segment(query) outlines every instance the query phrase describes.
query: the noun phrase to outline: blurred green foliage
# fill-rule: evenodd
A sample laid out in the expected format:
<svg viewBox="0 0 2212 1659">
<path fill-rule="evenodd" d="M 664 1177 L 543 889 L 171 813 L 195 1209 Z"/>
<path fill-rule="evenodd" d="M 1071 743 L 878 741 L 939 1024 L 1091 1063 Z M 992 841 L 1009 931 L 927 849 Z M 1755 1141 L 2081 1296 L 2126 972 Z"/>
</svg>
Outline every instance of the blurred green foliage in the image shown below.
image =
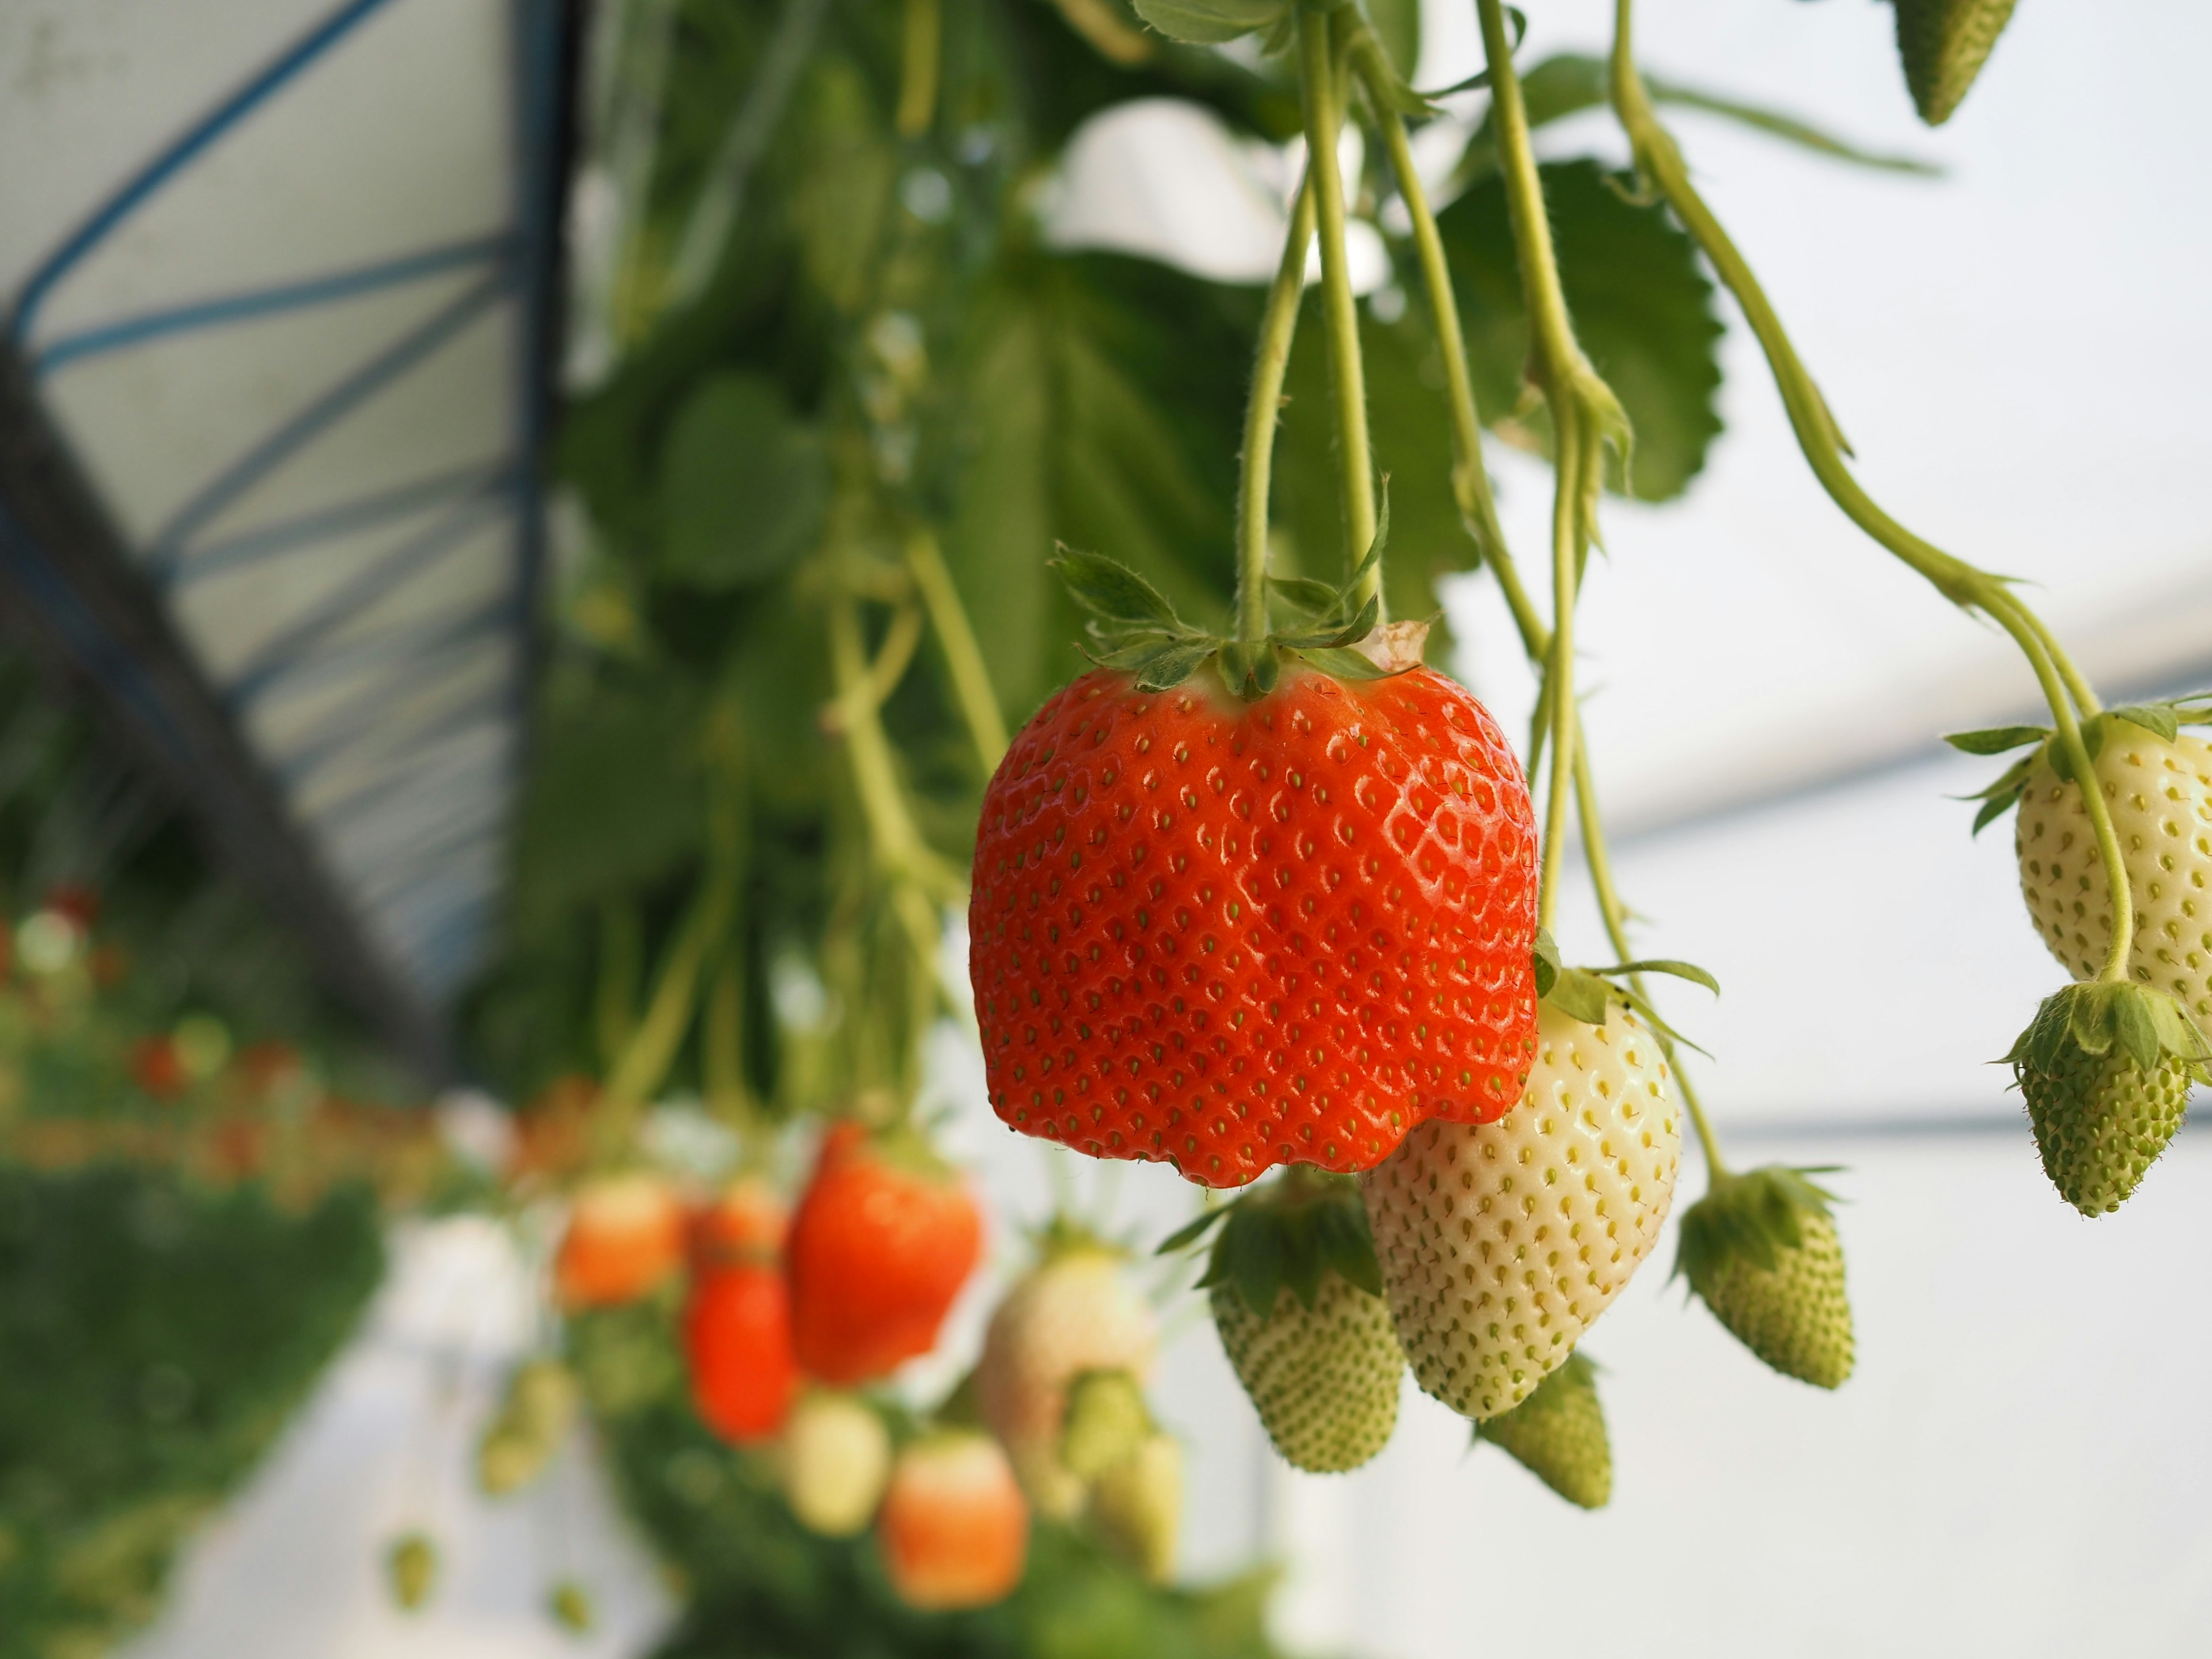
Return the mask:
<svg viewBox="0 0 2212 1659">
<path fill-rule="evenodd" d="M 198 1189 L 172 1171 L 110 1164 L 56 1176 L 0 1167 L 0 1659 L 88 1659 L 152 1616 L 180 1536 L 239 1483 L 272 1442 L 352 1327 L 384 1268 L 378 1206 L 365 1188 L 338 1189 L 304 1214 L 279 1210 L 258 1186 Z"/>
</svg>

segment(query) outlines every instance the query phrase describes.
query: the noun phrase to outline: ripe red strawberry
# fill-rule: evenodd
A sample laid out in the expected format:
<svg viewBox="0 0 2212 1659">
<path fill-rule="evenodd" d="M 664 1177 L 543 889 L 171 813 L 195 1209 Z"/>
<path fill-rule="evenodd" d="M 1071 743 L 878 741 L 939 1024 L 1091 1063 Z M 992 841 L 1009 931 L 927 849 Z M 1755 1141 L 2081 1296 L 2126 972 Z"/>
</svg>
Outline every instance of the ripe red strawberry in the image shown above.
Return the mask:
<svg viewBox="0 0 2212 1659">
<path fill-rule="evenodd" d="M 684 1316 L 684 1334 L 693 1401 L 701 1418 L 716 1434 L 737 1444 L 754 1444 L 771 1439 L 782 1429 L 798 1390 L 799 1374 L 793 1351 L 789 1297 L 782 1273 L 773 1265 L 747 1264 L 710 1268 L 695 1278 Z"/>
<path fill-rule="evenodd" d="M 894 1589 L 910 1607 L 930 1611 L 981 1607 L 1000 1601 L 1019 1583 L 1025 1564 L 1029 1527 L 1028 1507 L 1004 1453 L 991 1437 L 972 1430 L 932 1434 L 900 1452 L 878 1517 L 878 1539 Z"/>
<path fill-rule="evenodd" d="M 713 1202 L 702 1207 L 691 1217 L 691 1255 L 702 1271 L 719 1267 L 778 1261 L 788 1229 L 789 1215 L 784 1201 L 766 1182 L 754 1176 L 733 1181 Z"/>
<path fill-rule="evenodd" d="M 814 1175 L 793 1220 L 787 1251 L 796 1354 L 805 1373 L 831 1386 L 848 1387 L 879 1377 L 934 1346 L 942 1320 L 979 1259 L 981 1238 L 981 1215 L 966 1189 L 912 1137 L 872 1137 L 849 1121 L 835 1126 L 824 1139 Z"/>
<path fill-rule="evenodd" d="M 648 1293 L 676 1272 L 683 1261 L 686 1215 L 680 1199 L 666 1182 L 656 1176 L 641 1172 L 595 1179 L 578 1190 L 554 1267 L 557 1298 L 567 1307 L 608 1306 L 628 1302 Z"/>
<path fill-rule="evenodd" d="M 1460 686 L 1425 667 L 1374 680 L 1343 682 L 1293 660 L 1267 695 L 1241 702 L 1208 671 L 1165 692 L 1141 691 L 1130 674 L 1100 670 L 1053 696 L 1016 739 L 986 793 L 974 868 L 970 961 L 994 1109 L 1013 1127 L 1101 1157 L 1167 1161 L 1195 1182 L 1234 1187 L 1293 1160 L 1344 1173 L 1371 1168 L 1423 1121 L 1491 1121 L 1520 1098 L 1534 1053 L 1535 824 L 1518 761 L 1486 710 Z"/>
</svg>

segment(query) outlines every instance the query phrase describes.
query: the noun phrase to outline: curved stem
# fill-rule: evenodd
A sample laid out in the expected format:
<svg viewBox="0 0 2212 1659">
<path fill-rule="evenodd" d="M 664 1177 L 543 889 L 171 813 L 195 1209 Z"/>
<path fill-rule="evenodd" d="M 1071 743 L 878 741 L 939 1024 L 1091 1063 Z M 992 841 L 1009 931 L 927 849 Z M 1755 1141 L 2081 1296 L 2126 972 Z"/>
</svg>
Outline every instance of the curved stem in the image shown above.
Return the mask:
<svg viewBox="0 0 2212 1659">
<path fill-rule="evenodd" d="M 1545 692 L 1550 700 L 1550 784 L 1541 849 L 1541 875 L 1539 891 L 1539 925 L 1548 929 L 1555 918 L 1563 866 L 1570 787 L 1577 753 L 1577 722 L 1573 689 L 1573 633 L 1580 546 L 1576 521 L 1583 446 L 1572 441 L 1570 431 L 1556 428 L 1558 473 L 1553 514 L 1554 623 L 1547 660 Z"/>
<path fill-rule="evenodd" d="M 1640 172 L 1661 192 L 1733 295 L 1762 347 L 1801 448 L 1822 487 L 1856 525 L 1960 605 L 1981 611 L 2009 633 L 2026 655 L 2051 708 L 2062 745 L 2076 771 L 2112 893 L 2113 938 L 2101 978 L 2123 979 L 2136 921 L 2118 841 L 2075 716 L 2100 713 L 2099 699 L 2042 621 L 2000 579 L 1943 551 L 1906 529 L 1875 502 L 1848 470 L 1844 447 L 1834 419 L 1745 258 L 1691 183 L 1678 145 L 1659 121 L 1633 59 L 1633 0 L 1616 0 L 1616 30 L 1610 65 L 1611 98 Z"/>
<path fill-rule="evenodd" d="M 942 34 L 941 0 L 904 0 L 901 88 L 896 114 L 896 129 L 901 137 L 910 139 L 923 136 L 933 124 L 937 103 Z"/>
<path fill-rule="evenodd" d="M 905 539 L 903 553 L 945 660 L 955 696 L 986 778 L 994 774 L 1009 744 L 1006 723 L 975 635 L 934 536 L 927 529 L 915 529 Z"/>
<path fill-rule="evenodd" d="M 1261 641 L 1268 631 L 1266 586 L 1273 450 L 1282 404 L 1282 392 L 1302 298 L 1308 247 L 1313 238 L 1316 216 L 1313 189 L 1302 185 L 1291 217 L 1282 258 L 1270 289 L 1262 318 L 1243 431 L 1238 492 L 1237 638 L 1248 643 Z"/>
<path fill-rule="evenodd" d="M 870 682 L 856 600 L 841 590 L 831 597 L 829 606 L 830 653 L 837 725 L 846 741 L 854 781 L 877 863 L 892 877 L 915 879 L 941 899 L 956 897 L 962 885 L 957 877 L 922 840 L 906 804 L 876 700 L 869 696 Z"/>
<path fill-rule="evenodd" d="M 1348 544 L 1346 568 L 1358 563 L 1374 540 L 1376 517 L 1357 307 L 1351 283 L 1346 240 L 1346 210 L 1336 149 L 1341 116 L 1328 13 L 1301 3 L 1297 23 L 1308 165 L 1305 187 L 1315 198 L 1322 270 L 1323 313 L 1328 346 L 1333 410 L 1341 477 L 1343 524 Z M 1368 577 L 1358 599 L 1380 593 L 1380 571 Z"/>
<path fill-rule="evenodd" d="M 1574 779 L 1584 853 L 1606 933 L 1619 961 L 1628 962 L 1635 957 L 1626 931 L 1626 910 L 1613 884 L 1607 849 L 1586 750 L 1578 744 L 1575 759 Z M 1673 1044 L 1663 1032 L 1655 1030 L 1652 1034 L 1668 1059 L 1705 1158 L 1710 1183 L 1723 1179 L 1729 1173 L 1708 1116 Z M 1630 981 L 1638 995 L 1650 1000 L 1642 975 L 1632 975 Z"/>
</svg>

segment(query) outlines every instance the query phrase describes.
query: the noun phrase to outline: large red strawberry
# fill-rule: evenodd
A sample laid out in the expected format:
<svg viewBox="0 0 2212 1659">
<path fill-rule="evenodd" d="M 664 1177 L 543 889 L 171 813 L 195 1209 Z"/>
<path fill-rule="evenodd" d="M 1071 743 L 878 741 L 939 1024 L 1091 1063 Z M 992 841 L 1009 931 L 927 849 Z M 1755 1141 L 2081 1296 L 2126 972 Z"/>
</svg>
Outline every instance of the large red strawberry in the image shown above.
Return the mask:
<svg viewBox="0 0 2212 1659">
<path fill-rule="evenodd" d="M 793 1351 L 789 1300 L 783 1275 L 772 1262 L 712 1267 L 694 1279 L 684 1318 L 684 1334 L 694 1402 L 701 1418 L 714 1432 L 738 1444 L 759 1444 L 781 1431 L 798 1390 L 799 1375 Z"/>
<path fill-rule="evenodd" d="M 856 1123 L 836 1125 L 824 1139 L 814 1174 L 792 1221 L 787 1255 L 797 1358 L 805 1373 L 831 1386 L 847 1387 L 878 1378 L 933 1347 L 943 1319 L 980 1256 L 981 1215 L 964 1188 L 911 1137 L 871 1137 Z"/>
<path fill-rule="evenodd" d="M 1462 687 L 1422 666 L 1381 678 L 1339 678 L 1292 659 L 1264 695 L 1242 701 L 1211 668 L 1160 692 L 1112 669 L 1085 674 L 1048 701 L 1016 739 L 986 792 L 974 867 L 970 962 L 994 1109 L 1013 1127 L 1102 1157 L 1166 1161 L 1209 1187 L 1242 1186 L 1274 1164 L 1297 1162 L 1344 1173 L 1371 1168 L 1426 1119 L 1489 1122 L 1519 1100 L 1534 1058 L 1536 829 L 1520 764 L 1491 715 Z"/>
</svg>

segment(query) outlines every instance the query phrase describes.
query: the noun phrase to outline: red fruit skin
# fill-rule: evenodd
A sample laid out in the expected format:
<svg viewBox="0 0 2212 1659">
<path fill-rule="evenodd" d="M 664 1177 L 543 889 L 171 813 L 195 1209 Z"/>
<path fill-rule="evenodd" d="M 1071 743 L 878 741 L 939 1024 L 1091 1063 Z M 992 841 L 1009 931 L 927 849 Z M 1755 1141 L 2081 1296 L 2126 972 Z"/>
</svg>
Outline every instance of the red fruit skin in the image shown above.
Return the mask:
<svg viewBox="0 0 2212 1659">
<path fill-rule="evenodd" d="M 1534 1055 L 1535 819 L 1517 758 L 1488 712 L 1460 685 L 1424 667 L 1377 682 L 1345 683 L 1291 666 L 1273 694 L 1249 705 L 1230 698 L 1209 669 L 1169 693 L 1139 694 L 1127 674 L 1101 670 L 1078 679 L 1046 703 L 1011 747 L 986 792 L 972 878 L 970 963 L 994 1110 L 1012 1127 L 1100 1157 L 1171 1162 L 1187 1178 L 1212 1187 L 1243 1186 L 1276 1164 L 1303 1163 L 1344 1173 L 1373 1167 L 1421 1121 L 1492 1121 L 1518 1101 Z"/>
<path fill-rule="evenodd" d="M 131 1047 L 130 1066 L 133 1079 L 143 1092 L 159 1101 L 172 1101 L 183 1092 L 189 1080 L 173 1042 L 167 1035 L 156 1035 L 140 1039 Z"/>
<path fill-rule="evenodd" d="M 717 1436 L 742 1446 L 770 1440 L 781 1431 L 796 1395 L 799 1377 L 793 1349 L 788 1294 L 781 1273 L 771 1266 L 744 1266 L 712 1270 L 694 1279 L 684 1316 L 684 1335 L 694 1402 L 701 1418 Z"/>
<path fill-rule="evenodd" d="M 1028 1507 L 1005 1455 L 993 1439 L 969 1431 L 917 1443 L 900 1454 L 877 1518 L 878 1540 L 893 1587 L 908 1605 L 928 1612 L 985 1607 L 1002 1600 L 1019 1584 L 1025 1567 L 1030 1519 Z"/>
<path fill-rule="evenodd" d="M 904 1361 L 931 1351 L 945 1316 L 981 1256 L 981 1216 L 970 1195 L 954 1182 L 903 1169 L 880 1158 L 859 1125 L 836 1125 L 825 1139 L 812 1178 L 793 1216 L 787 1247 L 796 1353 L 805 1373 L 832 1387 L 850 1387 L 885 1376 Z"/>
</svg>

